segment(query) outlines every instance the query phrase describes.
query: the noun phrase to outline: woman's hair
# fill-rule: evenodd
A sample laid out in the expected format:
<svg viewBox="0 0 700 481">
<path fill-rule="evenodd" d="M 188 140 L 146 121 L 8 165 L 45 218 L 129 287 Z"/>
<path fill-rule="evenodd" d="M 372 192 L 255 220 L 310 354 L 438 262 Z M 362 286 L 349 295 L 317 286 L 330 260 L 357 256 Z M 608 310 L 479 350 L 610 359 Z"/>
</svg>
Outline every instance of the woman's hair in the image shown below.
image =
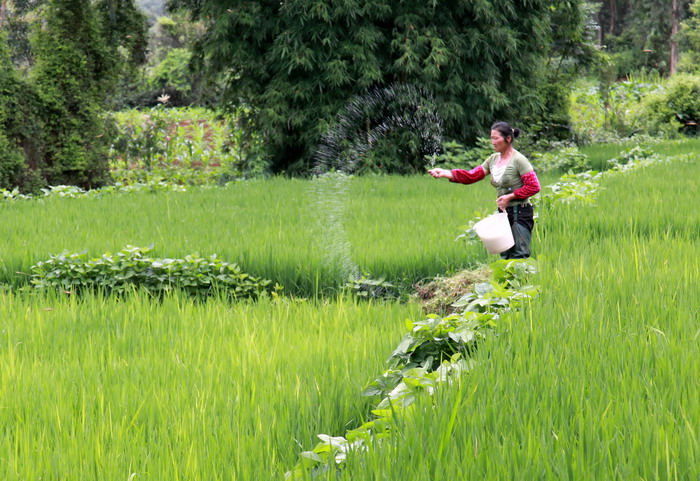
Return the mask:
<svg viewBox="0 0 700 481">
<path fill-rule="evenodd" d="M 491 126 L 491 130 L 495 130 L 499 132 L 504 139 L 511 137 L 511 142 L 516 138 L 517 138 L 520 133 L 520 129 L 511 127 L 507 122 L 496 122 Z"/>
</svg>

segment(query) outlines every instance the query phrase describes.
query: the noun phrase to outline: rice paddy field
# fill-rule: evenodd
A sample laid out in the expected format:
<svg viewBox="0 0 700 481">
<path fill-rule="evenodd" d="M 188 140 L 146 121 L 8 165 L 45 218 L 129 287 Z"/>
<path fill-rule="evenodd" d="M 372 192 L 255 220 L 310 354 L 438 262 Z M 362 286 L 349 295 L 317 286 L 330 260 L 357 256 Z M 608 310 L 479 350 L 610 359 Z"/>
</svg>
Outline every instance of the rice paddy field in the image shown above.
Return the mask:
<svg viewBox="0 0 700 481">
<path fill-rule="evenodd" d="M 14 234 L 0 238 L 0 282 L 19 284 L 32 265 L 64 250 L 73 252 L 86 250 L 92 256 L 118 251 L 127 245 L 154 245 L 154 255 L 161 257 L 181 257 L 196 252 L 202 255 L 216 254 L 227 261 L 238 263 L 244 270 L 280 283 L 292 294 L 313 295 L 346 281 L 325 259 L 338 248 L 324 234 L 330 227 L 323 213 L 327 207 L 313 182 L 274 178 L 267 180 L 245 182 L 224 188 L 194 189 L 184 193 L 178 192 L 141 193 L 92 199 L 50 198 L 20 203 L 0 204 L 0 210 L 6 230 Z M 496 210 L 492 187 L 485 182 L 467 187 L 426 177 L 373 177 L 352 179 L 342 197 L 333 200 L 343 208 L 341 224 L 347 233 L 353 262 L 373 276 L 410 284 L 414 281 L 487 260 L 485 252 L 454 240 L 477 211 L 488 215 Z"/>
<path fill-rule="evenodd" d="M 316 434 L 339 435 L 363 423 L 376 400 L 359 395 L 366 384 L 385 369 L 385 361 L 406 330 L 405 321 L 424 316 L 417 302 L 368 301 L 331 293 L 343 281 L 325 260 L 319 201 L 308 181 L 274 179 L 239 184 L 223 189 L 5 203 L 0 206 L 6 235 L 0 239 L 1 279 L 7 286 L 0 294 L 0 478 L 6 480 L 280 480 L 317 441 Z M 542 294 L 476 351 L 476 367 L 457 384 L 418 401 L 410 417 L 389 440 L 349 459 L 340 480 L 532 479 L 553 480 L 688 480 L 700 478 L 700 368 L 700 262 L 699 258 L 700 212 L 695 208 L 700 164 L 695 158 L 603 178 L 604 186 L 595 204 L 561 204 L 540 212 L 534 242 Z M 467 187 L 427 178 L 376 177 L 350 180 L 344 218 L 353 260 L 364 271 L 404 284 L 492 261 L 482 248 L 453 240 L 470 218 L 493 210 L 493 189 L 485 183 Z M 96 294 L 79 297 L 22 288 L 31 265 L 65 249 L 98 255 L 130 245 L 153 245 L 158 256 L 181 257 L 191 253 L 213 254 L 284 285 L 286 295 L 241 303 L 215 297 L 201 303 L 176 292 L 158 300 L 140 292 L 119 298 Z M 338 479 L 332 471 L 316 479 Z"/>
</svg>

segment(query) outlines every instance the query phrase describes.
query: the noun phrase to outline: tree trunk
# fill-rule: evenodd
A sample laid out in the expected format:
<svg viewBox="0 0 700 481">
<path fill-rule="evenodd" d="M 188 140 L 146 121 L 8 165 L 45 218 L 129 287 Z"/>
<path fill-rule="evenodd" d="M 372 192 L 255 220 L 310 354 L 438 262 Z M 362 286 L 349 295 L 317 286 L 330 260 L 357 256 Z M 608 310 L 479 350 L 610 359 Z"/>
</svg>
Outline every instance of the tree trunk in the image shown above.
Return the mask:
<svg viewBox="0 0 700 481">
<path fill-rule="evenodd" d="M 610 35 L 614 35 L 617 21 L 617 5 L 616 0 L 609 0 L 608 4 L 609 6 L 609 13 L 610 17 L 609 22 L 609 28 L 608 32 Z"/>
<path fill-rule="evenodd" d="M 6 15 L 7 4 L 8 0 L 2 0 L 0 4 L 0 25 L 4 24 L 5 19 Z"/>
<path fill-rule="evenodd" d="M 680 5 L 679 6 L 680 0 L 672 0 L 671 15 L 672 15 L 671 22 L 670 54 L 669 73 L 671 75 L 675 74 L 678 60 L 677 40 L 676 39 L 679 27 Z"/>
</svg>

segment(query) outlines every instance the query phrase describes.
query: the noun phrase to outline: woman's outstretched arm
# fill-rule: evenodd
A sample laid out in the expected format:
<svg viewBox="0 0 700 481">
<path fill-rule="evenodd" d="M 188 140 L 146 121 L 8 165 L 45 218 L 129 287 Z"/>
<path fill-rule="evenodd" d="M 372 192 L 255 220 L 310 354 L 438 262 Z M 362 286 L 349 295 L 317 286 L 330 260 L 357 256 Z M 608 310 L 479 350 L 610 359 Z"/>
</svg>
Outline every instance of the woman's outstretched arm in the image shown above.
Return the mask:
<svg viewBox="0 0 700 481">
<path fill-rule="evenodd" d="M 478 166 L 472 170 L 456 169 L 451 170 L 435 168 L 428 172 L 435 178 L 440 178 L 442 177 L 447 178 L 452 182 L 467 184 L 474 183 L 485 178 L 486 174 L 482 166 Z"/>
</svg>

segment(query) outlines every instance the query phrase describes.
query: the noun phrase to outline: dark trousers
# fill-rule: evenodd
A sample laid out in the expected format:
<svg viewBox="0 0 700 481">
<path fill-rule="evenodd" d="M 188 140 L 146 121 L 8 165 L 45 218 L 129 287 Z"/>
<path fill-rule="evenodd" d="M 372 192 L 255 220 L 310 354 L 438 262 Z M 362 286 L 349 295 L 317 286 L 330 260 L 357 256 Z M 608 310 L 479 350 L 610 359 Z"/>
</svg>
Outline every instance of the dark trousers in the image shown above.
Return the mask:
<svg viewBox="0 0 700 481">
<path fill-rule="evenodd" d="M 522 259 L 530 257 L 530 246 L 532 231 L 534 227 L 533 208 L 531 204 L 508 206 L 506 210 L 511 227 L 515 243 L 513 247 L 501 253 L 502 259 Z"/>
</svg>

